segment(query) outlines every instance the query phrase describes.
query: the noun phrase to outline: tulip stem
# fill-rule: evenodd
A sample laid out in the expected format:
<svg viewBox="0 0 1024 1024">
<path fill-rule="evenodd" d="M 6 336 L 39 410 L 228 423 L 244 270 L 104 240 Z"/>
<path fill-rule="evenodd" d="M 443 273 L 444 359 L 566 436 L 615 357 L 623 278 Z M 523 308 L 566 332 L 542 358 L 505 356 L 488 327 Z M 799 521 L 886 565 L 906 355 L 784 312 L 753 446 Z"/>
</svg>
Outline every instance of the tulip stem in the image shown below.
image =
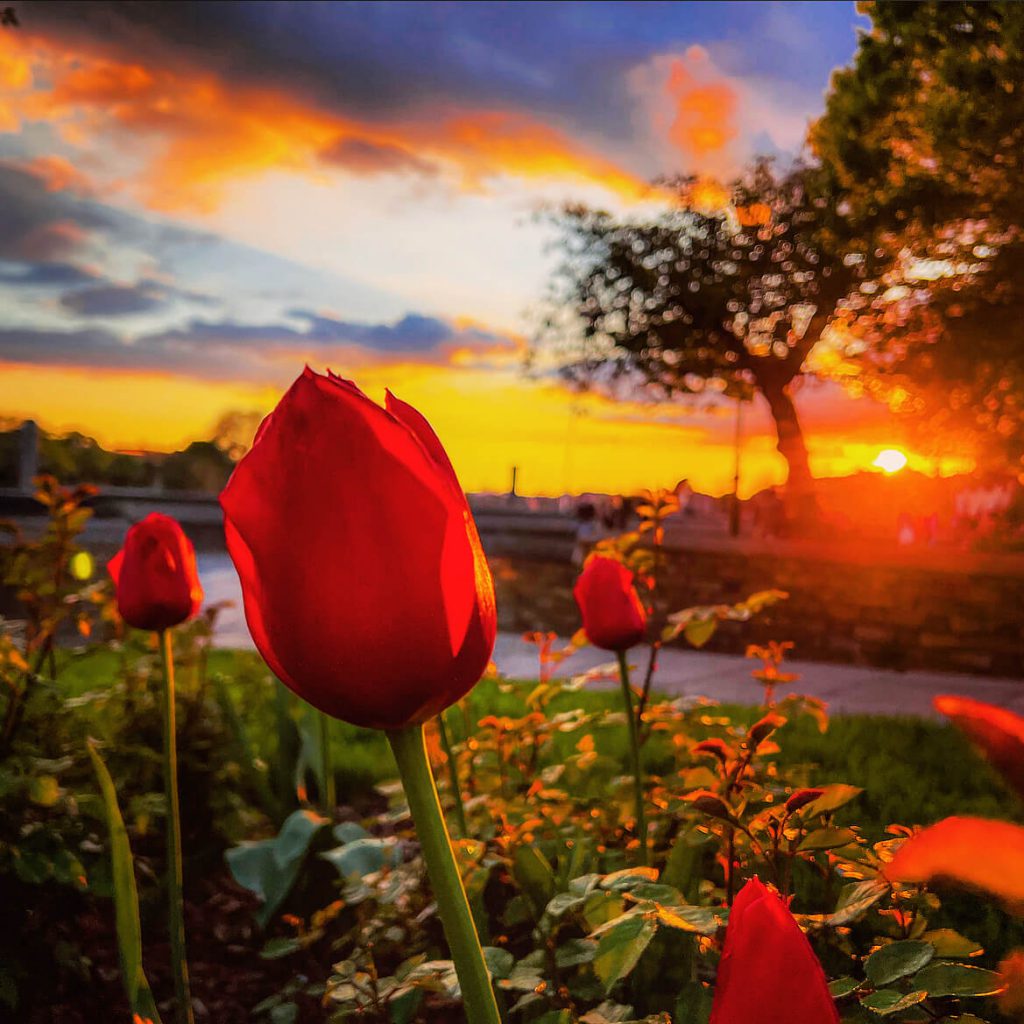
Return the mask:
<svg viewBox="0 0 1024 1024">
<path fill-rule="evenodd" d="M 501 1024 L 493 990 L 466 895 L 453 853 L 426 752 L 422 725 L 416 724 L 386 733 L 397 763 L 442 922 L 460 984 L 468 1024 Z"/>
<path fill-rule="evenodd" d="M 175 695 L 175 682 L 171 630 L 165 629 L 158 633 L 164 673 L 163 699 L 164 703 L 164 781 L 166 805 L 167 880 L 171 961 L 176 1001 L 175 1019 L 178 1024 L 193 1024 L 194 1020 L 190 994 L 183 913 L 183 878 L 179 797 L 178 793 Z"/>
<path fill-rule="evenodd" d="M 458 766 L 450 740 L 443 711 L 437 715 L 438 726 L 441 744 L 447 760 L 453 801 L 453 809 L 460 836 L 469 839 L 469 835 L 459 777 Z"/>
<path fill-rule="evenodd" d="M 644 792 L 640 753 L 639 728 L 630 685 L 628 664 L 625 650 L 617 652 L 620 680 L 624 702 L 631 749 L 634 786 L 636 828 L 640 847 L 640 863 L 645 867 L 648 863 L 648 842 Z"/>
<path fill-rule="evenodd" d="M 336 787 L 333 758 L 331 751 L 331 719 L 325 713 L 317 711 L 319 722 L 319 733 L 321 764 L 321 777 L 322 785 L 321 800 L 325 816 L 333 818 L 337 808 Z"/>
</svg>

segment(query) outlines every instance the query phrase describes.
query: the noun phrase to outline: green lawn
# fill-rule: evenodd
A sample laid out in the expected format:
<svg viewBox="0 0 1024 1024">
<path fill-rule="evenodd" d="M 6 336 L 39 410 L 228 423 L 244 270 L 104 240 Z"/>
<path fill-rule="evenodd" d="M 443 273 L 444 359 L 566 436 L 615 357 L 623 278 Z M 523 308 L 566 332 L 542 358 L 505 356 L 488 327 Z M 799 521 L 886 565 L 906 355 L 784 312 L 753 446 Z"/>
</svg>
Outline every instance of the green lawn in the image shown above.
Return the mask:
<svg viewBox="0 0 1024 1024">
<path fill-rule="evenodd" d="M 968 814 L 1024 820 L 1024 808 L 956 731 L 945 723 L 908 717 L 836 715 L 824 735 L 807 716 L 791 722 L 778 733 L 780 766 L 801 770 L 808 784 L 844 782 L 862 787 L 866 792 L 850 810 L 867 835 L 879 835 L 889 823 L 928 824 L 951 814 Z M 382 734 L 338 723 L 333 727 L 342 793 L 395 776 L 395 768 Z M 209 654 L 208 673 L 223 673 L 238 709 L 246 709 L 246 724 L 257 733 L 271 722 L 253 709 L 252 688 L 266 670 L 254 653 L 216 650 Z M 98 648 L 85 656 L 64 656 L 59 681 L 69 697 L 101 688 L 119 672 L 118 655 L 107 648 Z M 470 696 L 472 722 L 490 714 L 517 716 L 525 713 L 520 691 L 503 693 L 495 681 L 482 682 Z M 616 689 L 592 689 L 559 695 L 549 707 L 553 714 L 580 706 L 587 710 L 618 709 L 621 699 Z M 625 759 L 625 738 L 616 730 L 605 730 L 600 739 L 602 752 Z M 728 705 L 721 710 L 738 722 L 751 722 L 762 713 L 759 708 Z M 653 743 L 645 753 L 651 770 L 657 772 L 665 760 Z M 579 735 L 559 737 L 559 754 L 570 753 Z M 461 716 L 450 714 L 452 731 L 460 737 Z M 187 684 L 188 667 L 183 667 L 181 683 Z"/>
</svg>

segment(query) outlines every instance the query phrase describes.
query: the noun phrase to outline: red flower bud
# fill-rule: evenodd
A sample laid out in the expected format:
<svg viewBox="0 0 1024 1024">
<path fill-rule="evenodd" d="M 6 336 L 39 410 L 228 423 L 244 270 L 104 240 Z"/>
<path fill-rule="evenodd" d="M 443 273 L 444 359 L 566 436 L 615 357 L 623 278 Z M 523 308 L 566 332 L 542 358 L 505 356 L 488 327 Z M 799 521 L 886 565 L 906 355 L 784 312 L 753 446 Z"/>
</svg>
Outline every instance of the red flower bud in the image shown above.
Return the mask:
<svg viewBox="0 0 1024 1024">
<path fill-rule="evenodd" d="M 623 651 L 643 640 L 646 632 L 646 612 L 633 586 L 633 574 L 622 562 L 603 556 L 592 556 L 587 562 L 574 588 L 574 595 L 582 615 L 584 631 L 592 644 L 605 650 Z"/>
<path fill-rule="evenodd" d="M 823 970 L 808 941 L 783 901 L 755 878 L 748 882 L 740 892 L 731 908 L 724 949 L 719 966 L 710 1024 L 838 1024 L 839 1016 L 829 991 Z"/>
<path fill-rule="evenodd" d="M 115 584 L 118 609 L 123 619 L 129 624 L 140 629 L 160 631 L 184 622 L 198 613 L 203 599 L 203 592 L 197 573 L 194 548 L 176 520 L 160 513 L 152 513 L 127 530 L 124 546 L 109 562 L 107 568 Z"/>
<path fill-rule="evenodd" d="M 321 376 L 306 368 L 261 426 L 250 452 L 239 463 L 221 497 L 228 549 L 240 577 L 248 626 L 259 651 L 280 680 L 302 698 L 328 714 L 357 725 L 391 730 L 426 720 L 467 693 L 488 666 L 497 631 L 493 584 L 467 501 L 443 447 L 426 420 L 410 406 L 388 394 L 385 410 L 367 397 L 354 384 L 333 375 Z"/>
</svg>

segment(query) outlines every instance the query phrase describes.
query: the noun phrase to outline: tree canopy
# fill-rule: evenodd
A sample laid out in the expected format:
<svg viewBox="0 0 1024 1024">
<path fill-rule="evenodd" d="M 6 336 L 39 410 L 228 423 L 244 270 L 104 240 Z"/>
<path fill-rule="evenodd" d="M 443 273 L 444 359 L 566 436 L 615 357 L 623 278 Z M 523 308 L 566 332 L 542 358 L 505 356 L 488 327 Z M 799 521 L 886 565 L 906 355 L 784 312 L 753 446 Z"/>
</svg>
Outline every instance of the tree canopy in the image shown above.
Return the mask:
<svg viewBox="0 0 1024 1024">
<path fill-rule="evenodd" d="M 643 219 L 619 219 L 606 212 L 577 205 L 566 208 L 560 217 L 565 257 L 554 296 L 558 310 L 570 310 L 569 342 L 561 347 L 559 365 L 564 375 L 578 384 L 611 388 L 621 385 L 662 398 L 711 391 L 742 398 L 759 392 L 769 405 L 777 429 L 778 449 L 789 465 L 789 490 L 794 494 L 810 495 L 812 484 L 804 440 L 792 398 L 792 386 L 804 370 L 808 356 L 862 268 L 830 256 L 820 239 L 834 230 L 835 205 L 809 195 L 801 170 L 781 176 L 764 160 L 725 190 L 687 178 L 673 184 L 677 200 Z"/>
</svg>

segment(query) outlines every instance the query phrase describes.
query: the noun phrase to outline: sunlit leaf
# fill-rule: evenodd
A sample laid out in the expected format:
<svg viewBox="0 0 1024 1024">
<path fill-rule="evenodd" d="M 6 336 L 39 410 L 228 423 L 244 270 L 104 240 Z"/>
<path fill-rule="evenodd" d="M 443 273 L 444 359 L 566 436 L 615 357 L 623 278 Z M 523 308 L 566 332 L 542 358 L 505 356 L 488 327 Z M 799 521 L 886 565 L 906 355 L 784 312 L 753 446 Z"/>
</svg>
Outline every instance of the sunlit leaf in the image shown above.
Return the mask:
<svg viewBox="0 0 1024 1024">
<path fill-rule="evenodd" d="M 931 997 L 954 996 L 966 997 L 971 996 L 979 997 L 993 995 L 1001 991 L 1006 986 L 998 973 L 970 965 L 945 962 L 935 962 L 930 964 L 915 976 L 914 983 L 916 987 L 926 990 Z"/>
<path fill-rule="evenodd" d="M 656 932 L 657 927 L 654 921 L 640 915 L 624 918 L 601 936 L 593 963 L 595 972 L 604 985 L 607 993 L 616 983 L 631 972 Z"/>
<path fill-rule="evenodd" d="M 914 991 L 904 994 L 896 990 L 888 989 L 880 989 L 861 998 L 861 1005 L 882 1016 L 886 1016 L 909 1009 L 927 999 L 929 994 L 927 991 Z"/>
<path fill-rule="evenodd" d="M 823 851 L 845 846 L 856 841 L 857 835 L 851 828 L 822 828 L 809 833 L 801 842 L 797 849 L 801 851 Z"/>
<path fill-rule="evenodd" d="M 944 958 L 968 958 L 979 954 L 984 951 L 981 946 L 952 929 L 944 928 L 927 931 L 921 936 L 923 940 L 930 943 L 935 949 L 936 956 Z"/>
</svg>

